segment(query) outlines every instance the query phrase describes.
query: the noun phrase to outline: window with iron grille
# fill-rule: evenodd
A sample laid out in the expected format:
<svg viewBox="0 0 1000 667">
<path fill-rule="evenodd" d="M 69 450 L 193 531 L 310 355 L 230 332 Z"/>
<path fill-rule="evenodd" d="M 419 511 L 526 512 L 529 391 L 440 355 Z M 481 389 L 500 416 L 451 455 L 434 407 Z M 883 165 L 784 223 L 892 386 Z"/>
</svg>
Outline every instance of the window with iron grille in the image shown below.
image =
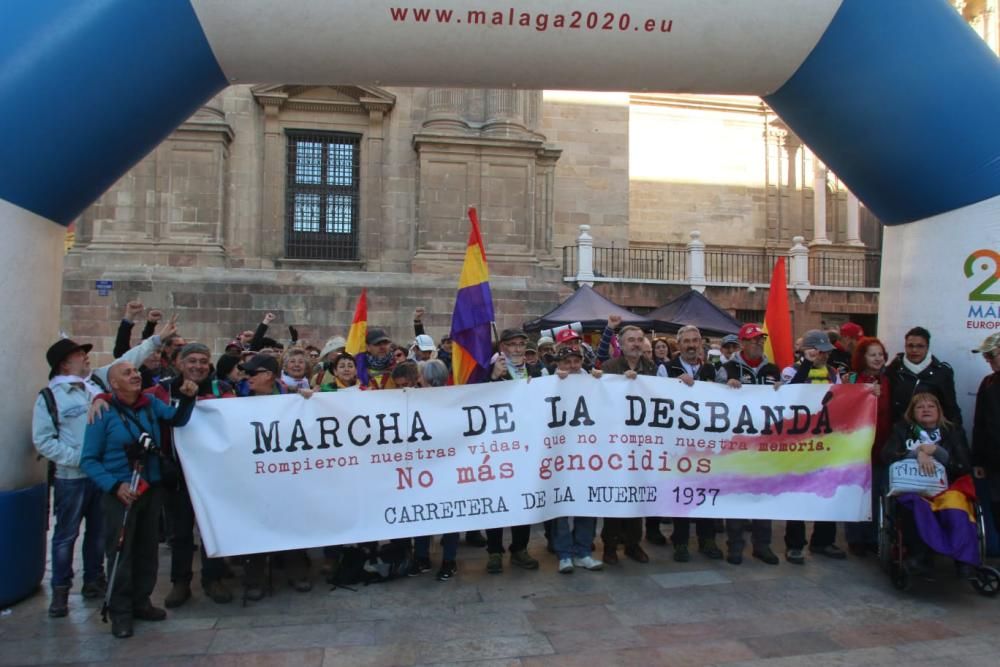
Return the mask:
<svg viewBox="0 0 1000 667">
<path fill-rule="evenodd" d="M 357 260 L 359 256 L 358 237 L 359 210 L 360 134 L 288 131 L 286 203 L 286 256 L 293 259 L 332 260 Z"/>
<path fill-rule="evenodd" d="M 756 310 L 736 309 L 735 318 L 741 322 L 746 323 L 752 323 L 763 324 L 765 315 L 765 311 L 761 310 Z"/>
</svg>

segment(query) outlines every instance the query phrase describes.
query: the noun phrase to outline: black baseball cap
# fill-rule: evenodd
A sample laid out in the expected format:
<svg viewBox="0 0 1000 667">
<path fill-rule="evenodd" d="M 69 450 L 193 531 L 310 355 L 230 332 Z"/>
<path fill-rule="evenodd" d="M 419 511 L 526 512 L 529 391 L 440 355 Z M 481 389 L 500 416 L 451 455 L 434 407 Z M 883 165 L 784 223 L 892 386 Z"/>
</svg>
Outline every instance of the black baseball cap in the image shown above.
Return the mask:
<svg viewBox="0 0 1000 667">
<path fill-rule="evenodd" d="M 257 354 L 246 362 L 238 365 L 238 367 L 248 374 L 252 374 L 258 370 L 266 370 L 272 372 L 276 377 L 280 371 L 277 359 L 269 355 L 261 354 Z"/>
<path fill-rule="evenodd" d="M 366 339 L 366 344 L 371 345 L 377 344 L 383 342 L 392 341 L 383 328 L 372 328 L 367 330 Z"/>
</svg>

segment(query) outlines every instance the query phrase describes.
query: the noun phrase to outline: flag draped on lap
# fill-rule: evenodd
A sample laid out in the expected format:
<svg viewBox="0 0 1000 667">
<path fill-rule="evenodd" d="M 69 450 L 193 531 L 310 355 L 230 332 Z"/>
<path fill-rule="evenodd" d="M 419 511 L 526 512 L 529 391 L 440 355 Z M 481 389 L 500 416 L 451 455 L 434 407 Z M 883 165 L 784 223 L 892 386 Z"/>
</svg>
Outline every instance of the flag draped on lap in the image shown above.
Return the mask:
<svg viewBox="0 0 1000 667">
<path fill-rule="evenodd" d="M 764 351 L 768 359 L 782 369 L 792 366 L 794 362 L 794 349 L 787 289 L 785 258 L 779 257 L 774 267 L 771 280 L 763 327 L 766 336 Z"/>
<path fill-rule="evenodd" d="M 355 311 L 344 350 L 355 357 L 358 377 L 362 385 L 368 385 L 368 374 L 364 355 L 359 357 L 360 353 L 366 351 L 367 317 L 367 301 L 366 288 L 362 288 L 360 296 L 356 305 Z"/>
<path fill-rule="evenodd" d="M 476 210 L 471 207 L 468 212 L 471 228 L 454 308 L 450 333 L 453 343 L 452 360 L 453 380 L 455 385 L 476 383 L 487 377 L 493 352 L 491 335 L 494 312 L 485 251 L 479 228 Z"/>
<path fill-rule="evenodd" d="M 976 515 L 974 509 L 975 491 L 971 476 L 964 475 L 953 482 L 945 491 L 932 498 L 928 498 L 914 494 L 902 494 L 897 501 L 911 510 L 920 537 L 925 544 L 934 551 L 970 565 L 980 565 L 980 556 Z"/>
</svg>

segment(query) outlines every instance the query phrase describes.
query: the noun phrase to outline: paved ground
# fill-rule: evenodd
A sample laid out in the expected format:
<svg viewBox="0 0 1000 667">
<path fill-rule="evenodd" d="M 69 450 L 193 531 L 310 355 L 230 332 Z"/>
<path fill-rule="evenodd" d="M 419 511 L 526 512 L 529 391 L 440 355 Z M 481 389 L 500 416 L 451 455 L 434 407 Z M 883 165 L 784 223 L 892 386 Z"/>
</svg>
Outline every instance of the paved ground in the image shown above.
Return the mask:
<svg viewBox="0 0 1000 667">
<path fill-rule="evenodd" d="M 571 665 L 826 665 L 991 666 L 1000 665 L 1000 599 L 985 599 L 954 578 L 944 563 L 936 583 L 919 583 L 905 595 L 893 590 L 873 559 L 838 561 L 814 558 L 804 566 L 770 566 L 748 559 L 739 567 L 693 555 L 689 564 L 673 563 L 670 548 L 647 546 L 653 561 L 646 566 L 626 561 L 603 572 L 559 575 L 539 533 L 533 537 L 532 552 L 544 561 L 540 572 L 506 570 L 501 576 L 485 574 L 485 551 L 461 546 L 459 577 L 444 584 L 427 575 L 348 591 L 321 586 L 304 595 L 279 585 L 274 596 L 246 607 L 213 604 L 196 587 L 194 599 L 161 623 L 137 623 L 134 638 L 116 641 L 99 619 L 99 602 L 85 602 L 75 591 L 68 619 L 47 619 L 47 589 L 0 616 L 0 664 L 92 663 L 102 665 L 402 665 L 449 664 L 502 666 Z M 170 583 L 162 576 L 153 600 L 160 605 Z M 161 574 L 168 571 L 169 554 L 161 549 Z"/>
</svg>

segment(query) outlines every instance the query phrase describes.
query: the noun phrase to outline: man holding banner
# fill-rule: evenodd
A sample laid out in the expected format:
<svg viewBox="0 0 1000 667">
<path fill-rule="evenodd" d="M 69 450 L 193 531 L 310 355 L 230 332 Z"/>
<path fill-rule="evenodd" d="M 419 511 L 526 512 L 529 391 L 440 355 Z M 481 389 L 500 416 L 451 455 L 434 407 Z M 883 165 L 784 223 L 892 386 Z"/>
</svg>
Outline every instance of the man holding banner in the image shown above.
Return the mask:
<svg viewBox="0 0 1000 667">
<path fill-rule="evenodd" d="M 604 545 L 603 562 L 610 564 L 618 564 L 617 548 L 619 543 L 625 544 L 625 555 L 638 563 L 648 563 L 649 557 L 640 545 L 643 528 L 643 518 L 622 518 L 604 517 L 601 537 Z M 602 367 L 602 371 L 609 374 L 623 375 L 630 379 L 634 379 L 640 375 L 656 376 L 656 364 L 643 356 L 643 343 L 645 336 L 639 327 L 629 325 L 622 328 L 619 334 L 619 338 L 622 354 L 618 357 L 605 362 Z"/>
</svg>

